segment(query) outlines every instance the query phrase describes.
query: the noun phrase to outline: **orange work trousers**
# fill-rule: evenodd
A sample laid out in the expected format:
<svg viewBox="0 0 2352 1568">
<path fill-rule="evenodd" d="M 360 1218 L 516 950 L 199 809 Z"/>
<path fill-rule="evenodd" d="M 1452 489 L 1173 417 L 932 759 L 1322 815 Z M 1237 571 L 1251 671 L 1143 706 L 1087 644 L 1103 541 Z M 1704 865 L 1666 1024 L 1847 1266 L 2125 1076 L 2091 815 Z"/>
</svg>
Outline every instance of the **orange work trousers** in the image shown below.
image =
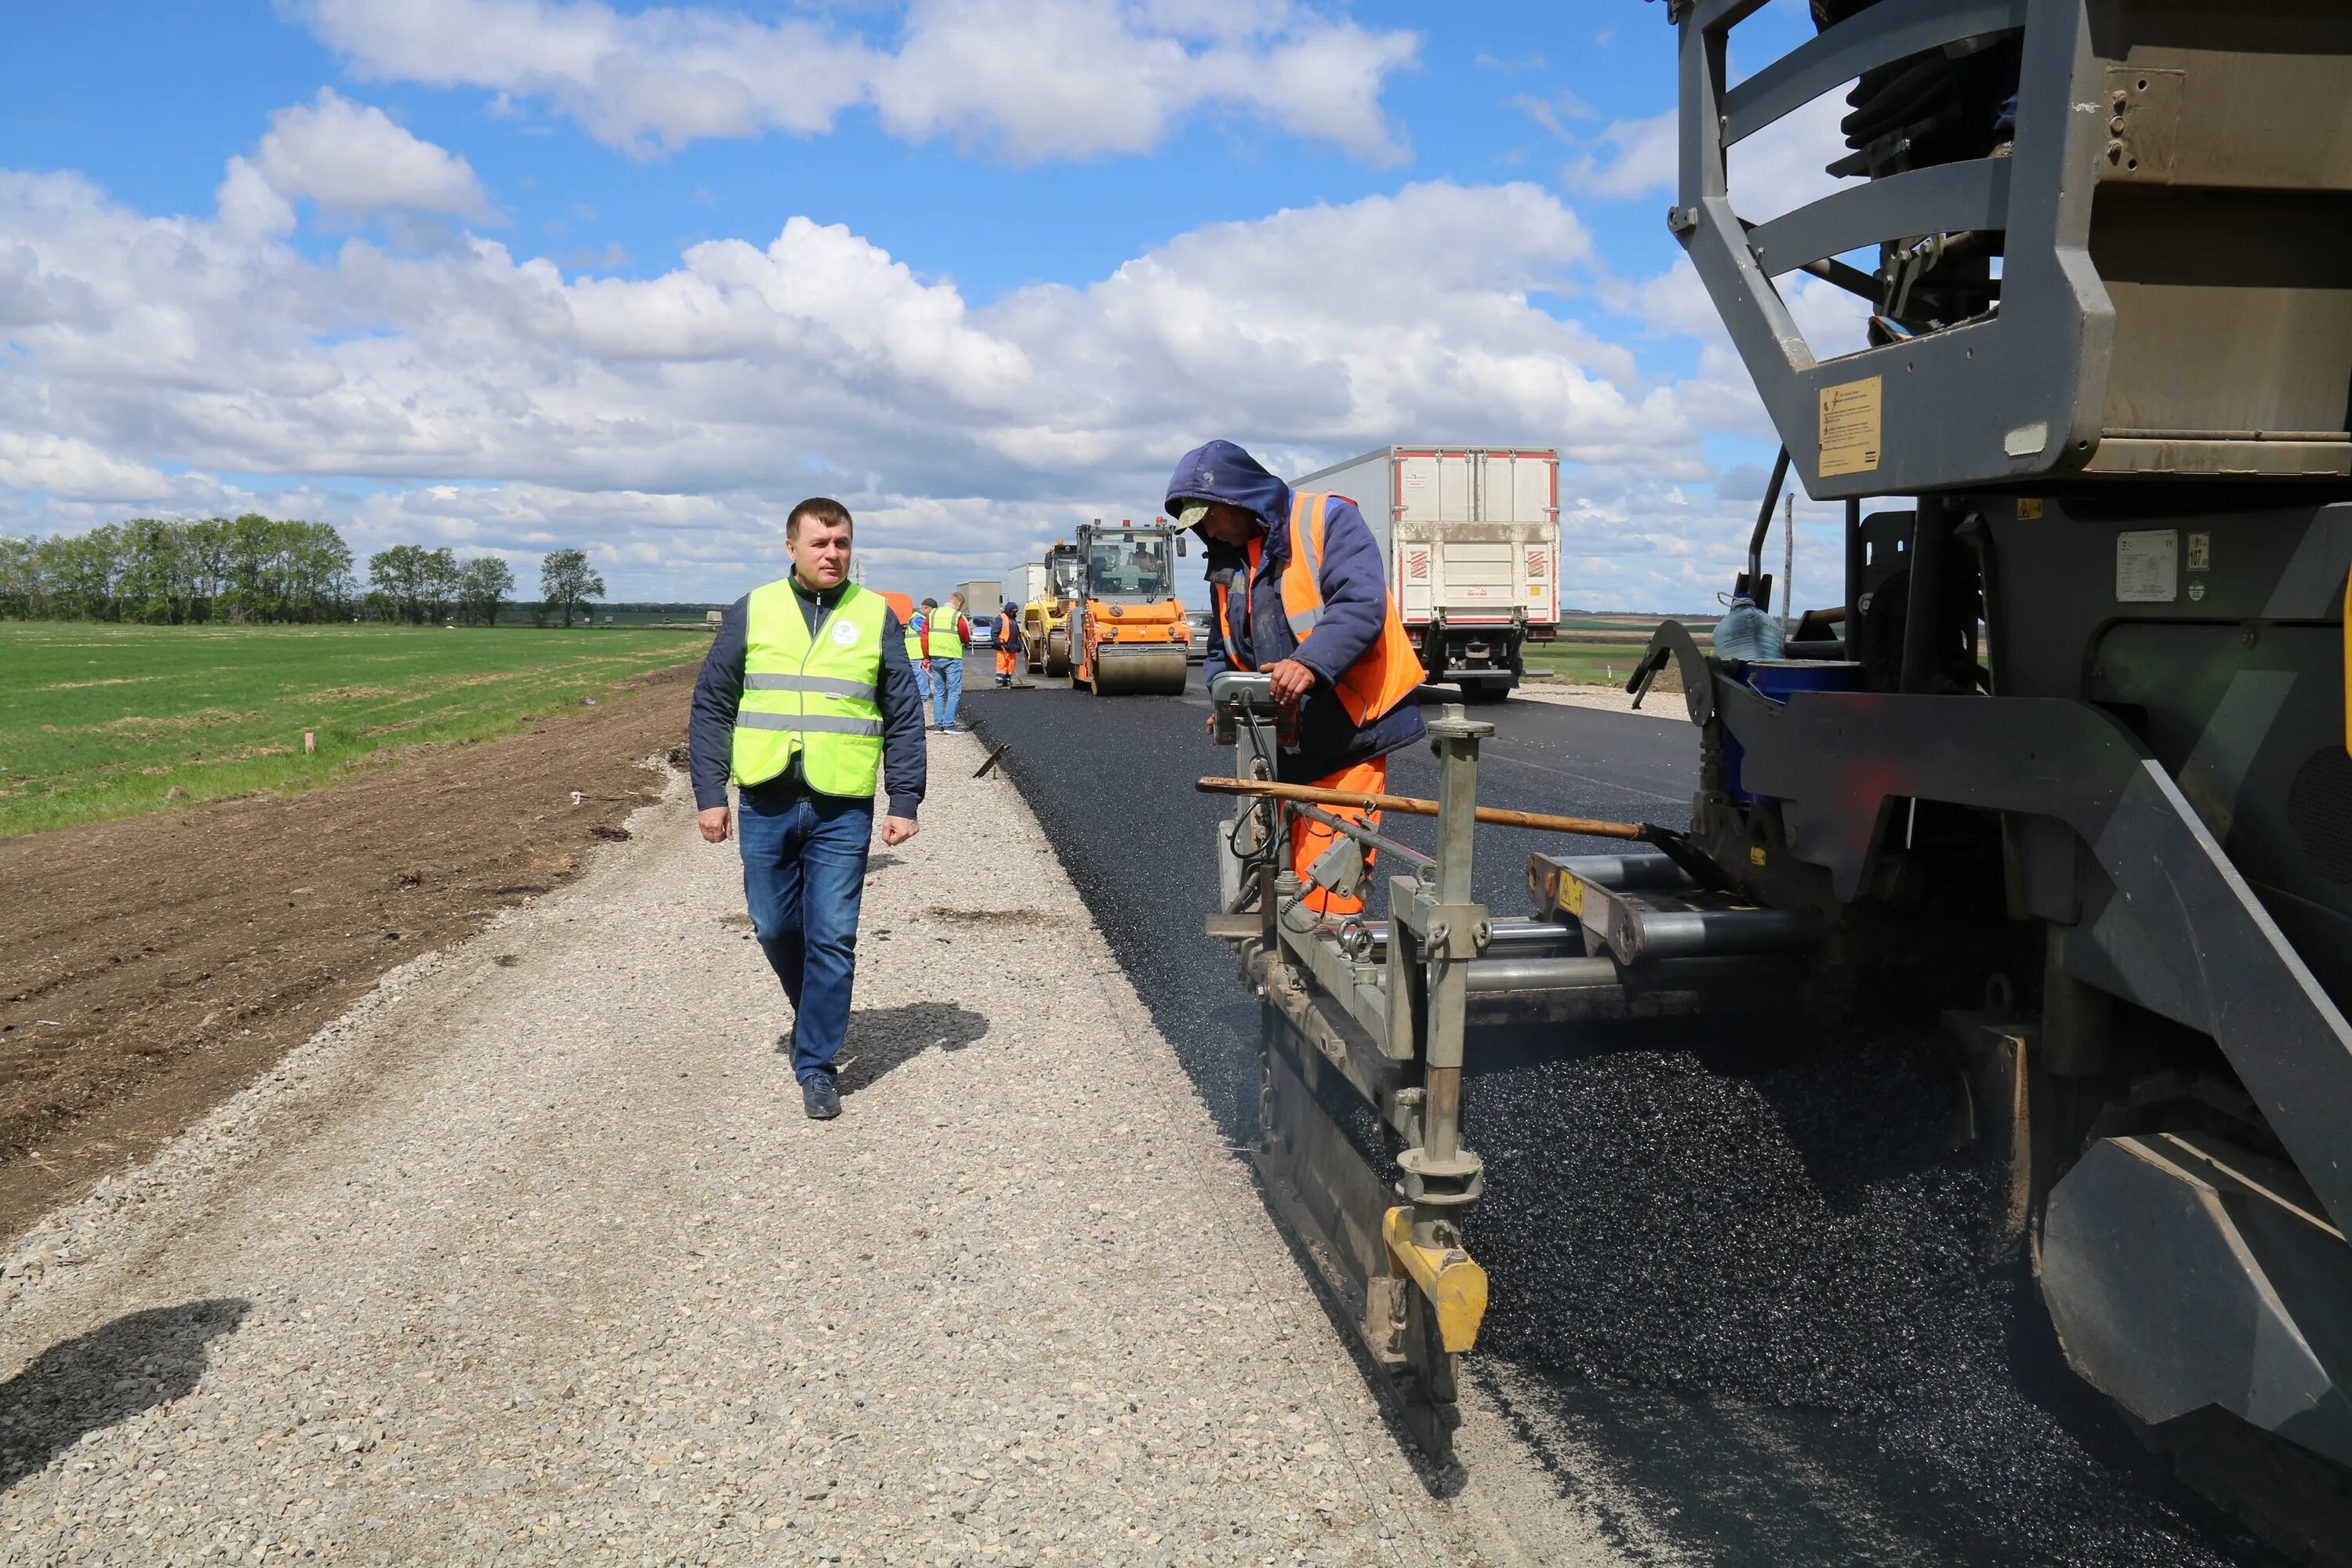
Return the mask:
<svg viewBox="0 0 2352 1568">
<path fill-rule="evenodd" d="M 1365 906 L 1362 898 L 1332 893 L 1309 882 L 1308 869 L 1341 836 L 1327 825 L 1304 816 L 1293 818 L 1291 828 L 1291 868 L 1305 888 L 1304 907 L 1316 913 L 1342 915 L 1361 912 Z M 1314 786 L 1359 794 L 1385 794 L 1389 776 L 1386 756 L 1348 767 L 1314 781 Z M 1328 805 L 1316 808 L 1377 831 L 1381 813 Z M 1362 846 L 1368 878 L 1376 854 L 1370 846 Z"/>
<path fill-rule="evenodd" d="M 1000 647 L 995 651 L 995 673 L 1000 677 L 1010 678 L 1015 673 L 1015 655 L 1010 648 Z"/>
</svg>

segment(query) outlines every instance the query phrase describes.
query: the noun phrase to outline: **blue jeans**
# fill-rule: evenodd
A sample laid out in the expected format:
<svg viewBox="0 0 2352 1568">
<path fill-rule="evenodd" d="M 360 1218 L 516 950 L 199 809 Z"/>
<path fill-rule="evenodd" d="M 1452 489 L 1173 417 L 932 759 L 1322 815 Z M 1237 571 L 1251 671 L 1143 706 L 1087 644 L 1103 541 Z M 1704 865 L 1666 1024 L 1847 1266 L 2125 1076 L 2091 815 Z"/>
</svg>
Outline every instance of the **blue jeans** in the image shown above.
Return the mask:
<svg viewBox="0 0 2352 1568">
<path fill-rule="evenodd" d="M 794 1009 L 793 1067 L 797 1079 L 834 1075 L 833 1060 L 844 1042 L 850 1016 L 857 926 L 873 823 L 872 802 L 782 791 L 741 791 L 737 820 L 748 910 L 757 937 Z"/>
<path fill-rule="evenodd" d="M 932 675 L 932 693 L 936 713 L 935 725 L 942 729 L 952 726 L 960 701 L 962 680 L 962 664 L 961 659 L 935 658 L 930 661 Z"/>
</svg>

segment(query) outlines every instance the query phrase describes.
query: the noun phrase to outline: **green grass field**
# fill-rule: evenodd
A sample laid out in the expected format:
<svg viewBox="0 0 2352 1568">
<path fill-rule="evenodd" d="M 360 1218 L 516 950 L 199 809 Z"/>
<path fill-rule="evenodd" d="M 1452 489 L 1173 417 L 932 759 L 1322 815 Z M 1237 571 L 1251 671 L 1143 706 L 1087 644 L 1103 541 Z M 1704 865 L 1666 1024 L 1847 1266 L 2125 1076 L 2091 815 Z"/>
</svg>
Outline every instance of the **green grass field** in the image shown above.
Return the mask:
<svg viewBox="0 0 2352 1568">
<path fill-rule="evenodd" d="M 1542 672 L 1576 684 L 1622 684 L 1641 660 L 1647 641 L 1628 641 L 1622 643 L 1580 643 L 1527 644 L 1523 649 L 1524 663 L 1530 673 Z"/>
<path fill-rule="evenodd" d="M 0 623 L 0 837 L 154 809 L 175 786 L 194 799 L 314 786 L 386 748 L 490 736 L 646 670 L 699 659 L 709 642 L 704 634 L 613 628 L 553 631 L 370 626 L 193 627 Z M 316 733 L 317 752 L 305 753 L 304 731 Z"/>
</svg>

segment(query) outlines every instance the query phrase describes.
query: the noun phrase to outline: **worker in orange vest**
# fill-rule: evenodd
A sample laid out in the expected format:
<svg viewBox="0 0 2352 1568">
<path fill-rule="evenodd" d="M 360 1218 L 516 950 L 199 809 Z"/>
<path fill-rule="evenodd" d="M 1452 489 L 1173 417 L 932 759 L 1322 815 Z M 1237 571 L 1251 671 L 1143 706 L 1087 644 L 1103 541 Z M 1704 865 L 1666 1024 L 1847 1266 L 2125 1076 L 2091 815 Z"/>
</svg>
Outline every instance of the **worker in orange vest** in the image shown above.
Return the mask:
<svg viewBox="0 0 2352 1568">
<path fill-rule="evenodd" d="M 1000 688 L 1012 688 L 1022 645 L 1019 607 L 1010 600 L 1003 602 L 1003 609 L 995 623 L 993 639 L 995 649 L 995 685 Z"/>
<path fill-rule="evenodd" d="M 1282 781 L 1366 794 L 1386 793 L 1389 754 L 1423 739 L 1427 731 L 1413 697 L 1425 674 L 1390 594 L 1379 544 L 1352 500 L 1336 494 L 1295 492 L 1237 445 L 1219 439 L 1195 449 L 1180 461 L 1167 489 L 1166 510 L 1203 538 L 1213 606 L 1205 674 L 1211 678 L 1227 668 L 1264 671 L 1281 711 L 1277 776 Z M 1361 912 L 1361 897 L 1312 886 L 1307 872 L 1340 836 L 1323 824 L 1297 817 L 1291 834 L 1291 865 L 1306 886 L 1305 907 L 1328 917 Z M 1377 827 L 1380 814 L 1332 808 L 1333 815 Z"/>
</svg>

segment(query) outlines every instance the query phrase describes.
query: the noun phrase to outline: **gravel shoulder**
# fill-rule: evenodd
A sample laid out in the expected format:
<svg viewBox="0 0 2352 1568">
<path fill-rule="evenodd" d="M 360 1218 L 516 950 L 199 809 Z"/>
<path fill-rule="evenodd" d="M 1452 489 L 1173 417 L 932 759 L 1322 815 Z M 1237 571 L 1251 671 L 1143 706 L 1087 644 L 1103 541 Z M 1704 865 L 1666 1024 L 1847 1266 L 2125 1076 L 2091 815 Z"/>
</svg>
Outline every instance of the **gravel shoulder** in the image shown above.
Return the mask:
<svg viewBox="0 0 2352 1568">
<path fill-rule="evenodd" d="M 1618 1561 L 1621 1534 L 1528 1458 L 1491 1406 L 1473 1399 L 1463 1436 L 1469 1478 L 1417 1473 L 1250 1186 L 1010 784 L 969 778 L 984 753 L 961 735 L 938 740 L 923 835 L 873 861 L 841 1121 L 808 1123 L 776 1043 L 785 1008 L 742 920 L 735 854 L 695 841 L 681 780 L 629 819 L 634 839 L 595 850 L 580 882 L 385 977 L 377 990 L 160 1152 L 35 1226 L 0 1268 L 0 1563 L 153 1563 L 302 1556 L 331 1562 L 1574 1563 Z"/>
<path fill-rule="evenodd" d="M 1526 700 L 1559 706 L 1583 707 L 1620 712 L 1635 712 L 1633 697 L 1620 688 L 1528 681 L 1514 689 L 1508 700 Z M 1663 679 L 1639 711 L 1680 722 L 1685 719 L 1681 704 L 1669 700 L 1679 693 L 1679 686 L 1670 689 Z"/>
</svg>

